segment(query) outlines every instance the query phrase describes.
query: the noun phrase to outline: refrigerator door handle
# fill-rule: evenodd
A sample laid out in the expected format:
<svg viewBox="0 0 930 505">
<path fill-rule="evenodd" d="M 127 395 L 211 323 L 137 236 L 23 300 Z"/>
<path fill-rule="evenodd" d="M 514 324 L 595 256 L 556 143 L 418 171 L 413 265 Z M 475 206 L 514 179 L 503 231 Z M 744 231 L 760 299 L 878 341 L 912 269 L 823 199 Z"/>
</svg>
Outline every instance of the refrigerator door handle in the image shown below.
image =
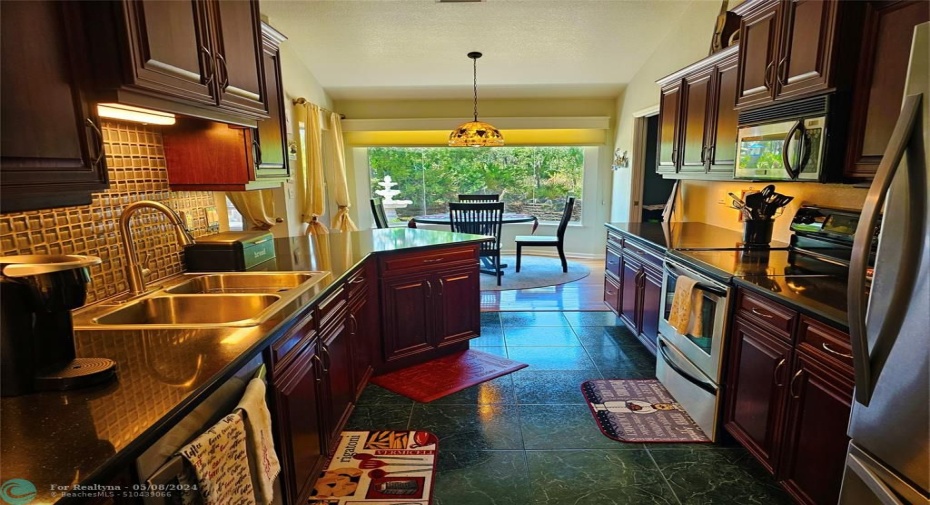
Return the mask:
<svg viewBox="0 0 930 505">
<path fill-rule="evenodd" d="M 877 355 L 875 361 L 870 353 L 866 319 L 868 297 L 865 291 L 866 271 L 874 235 L 875 226 L 894 176 L 913 136 L 913 130 L 919 110 L 922 94 L 908 95 L 904 100 L 901 112 L 866 198 L 855 235 L 849 270 L 849 283 L 847 295 L 849 324 L 854 363 L 856 400 L 865 406 L 869 405 L 874 386 L 884 361 L 882 355 Z M 908 307 L 905 298 L 911 289 L 896 289 L 888 306 L 892 308 L 884 317 L 877 335 L 875 349 L 886 357 L 893 342 L 886 344 L 882 341 L 895 338 L 895 329 L 903 321 L 904 312 L 893 307 Z M 897 279 L 915 279 L 917 275 L 904 275 L 906 270 L 919 263 L 913 256 L 920 251 L 919 244 L 914 244 L 913 227 L 909 223 L 902 247 L 902 263 Z M 914 174 L 919 167 L 909 166 L 909 173 Z M 918 160 L 909 160 L 916 164 Z"/>
</svg>

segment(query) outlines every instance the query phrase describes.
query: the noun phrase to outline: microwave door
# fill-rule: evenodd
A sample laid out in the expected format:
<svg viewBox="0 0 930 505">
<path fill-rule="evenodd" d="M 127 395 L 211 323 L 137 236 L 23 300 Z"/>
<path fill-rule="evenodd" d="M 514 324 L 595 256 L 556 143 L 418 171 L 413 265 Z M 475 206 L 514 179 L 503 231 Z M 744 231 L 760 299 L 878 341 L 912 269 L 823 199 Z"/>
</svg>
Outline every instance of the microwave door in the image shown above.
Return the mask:
<svg viewBox="0 0 930 505">
<path fill-rule="evenodd" d="M 803 121 L 797 121 L 790 129 L 785 137 L 782 149 L 782 158 L 783 166 L 791 180 L 797 180 L 802 168 L 802 154 L 805 135 Z"/>
</svg>

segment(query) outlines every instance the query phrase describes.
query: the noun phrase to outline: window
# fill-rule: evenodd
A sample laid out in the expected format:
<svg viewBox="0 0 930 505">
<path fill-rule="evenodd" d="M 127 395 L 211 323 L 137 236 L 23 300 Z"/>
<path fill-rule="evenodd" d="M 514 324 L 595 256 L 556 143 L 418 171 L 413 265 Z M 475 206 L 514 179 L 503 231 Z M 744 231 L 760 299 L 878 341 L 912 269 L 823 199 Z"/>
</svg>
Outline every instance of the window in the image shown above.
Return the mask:
<svg viewBox="0 0 930 505">
<path fill-rule="evenodd" d="M 413 216 L 446 212 L 448 202 L 457 200 L 459 194 L 500 194 L 507 212 L 535 214 L 541 222 L 556 222 L 560 220 L 566 199 L 570 196 L 576 197 L 572 220 L 579 223 L 582 210 L 581 192 L 585 162 L 585 148 L 576 146 L 548 146 L 542 147 L 455 148 L 445 147 L 375 147 L 367 149 L 372 197 L 381 197 L 390 221 L 405 221 Z"/>
<path fill-rule="evenodd" d="M 245 231 L 245 226 L 243 217 L 241 214 L 228 197 L 225 198 L 229 228 L 230 231 Z"/>
</svg>

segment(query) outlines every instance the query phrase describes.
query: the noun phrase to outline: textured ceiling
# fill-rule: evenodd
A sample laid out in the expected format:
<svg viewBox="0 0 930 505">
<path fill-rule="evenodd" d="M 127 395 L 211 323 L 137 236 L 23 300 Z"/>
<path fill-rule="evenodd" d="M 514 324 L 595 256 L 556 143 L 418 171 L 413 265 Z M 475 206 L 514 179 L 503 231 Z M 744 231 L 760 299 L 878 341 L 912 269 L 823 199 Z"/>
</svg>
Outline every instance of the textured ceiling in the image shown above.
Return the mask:
<svg viewBox="0 0 930 505">
<path fill-rule="evenodd" d="M 646 61 L 692 0 L 488 0 L 484 2 L 441 3 L 431 0 L 262 0 L 261 7 L 271 24 L 289 38 L 289 44 L 333 99 L 432 99 L 471 98 L 472 61 L 465 55 L 472 50 L 485 53 L 478 61 L 479 98 L 614 97 Z"/>
</svg>

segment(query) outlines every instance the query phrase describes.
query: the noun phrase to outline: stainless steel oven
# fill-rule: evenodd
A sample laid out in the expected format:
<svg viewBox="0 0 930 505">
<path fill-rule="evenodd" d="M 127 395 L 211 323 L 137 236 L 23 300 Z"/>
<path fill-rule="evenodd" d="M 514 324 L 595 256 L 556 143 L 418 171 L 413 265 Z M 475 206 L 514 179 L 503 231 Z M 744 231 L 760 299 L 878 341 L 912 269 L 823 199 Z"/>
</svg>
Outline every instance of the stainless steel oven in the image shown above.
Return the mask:
<svg viewBox="0 0 930 505">
<path fill-rule="evenodd" d="M 827 115 L 739 127 L 738 133 L 738 154 L 734 176 L 738 179 L 803 181 L 820 181 L 824 162 L 824 150 L 826 137 Z"/>
<path fill-rule="evenodd" d="M 666 257 L 660 311 L 656 376 L 712 441 L 716 438 L 720 396 L 719 390 L 728 324 L 727 320 L 730 286 L 684 266 Z M 701 335 L 681 334 L 669 324 L 672 303 L 677 282 L 681 274 L 698 281 L 695 287 L 703 298 Z"/>
</svg>

